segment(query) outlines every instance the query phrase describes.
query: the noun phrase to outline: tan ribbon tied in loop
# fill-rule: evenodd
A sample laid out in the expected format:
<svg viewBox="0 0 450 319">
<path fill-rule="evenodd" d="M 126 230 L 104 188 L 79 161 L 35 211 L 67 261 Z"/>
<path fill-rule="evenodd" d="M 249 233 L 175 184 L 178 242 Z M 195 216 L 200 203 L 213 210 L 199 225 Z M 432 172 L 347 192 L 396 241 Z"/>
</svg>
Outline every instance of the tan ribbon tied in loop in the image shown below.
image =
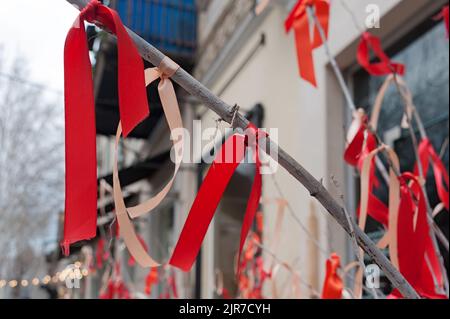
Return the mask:
<svg viewBox="0 0 450 319">
<path fill-rule="evenodd" d="M 384 237 L 379 242 L 377 246 L 381 249 L 383 249 L 389 246 L 390 257 L 393 264 L 398 270 L 399 268 L 397 240 L 397 234 L 398 214 L 400 202 L 400 183 L 393 168 L 391 166 L 389 174 L 389 229 Z M 364 159 L 361 174 L 361 207 L 359 221 L 359 227 L 364 231 L 367 222 L 370 181 L 370 173 L 375 156 L 382 151 L 386 151 L 391 162 L 394 168 L 399 171 L 400 167 L 399 159 L 394 150 L 386 145 L 382 145 L 373 151 Z M 362 292 L 363 269 L 359 269 L 356 275 L 355 284 L 355 296 L 360 296 Z M 364 254 L 362 248 L 360 251 L 360 257 L 363 258 Z"/>
<path fill-rule="evenodd" d="M 141 267 L 157 267 L 161 265 L 150 256 L 142 245 L 137 236 L 130 218 L 136 218 L 148 213 L 156 208 L 164 199 L 169 193 L 182 162 L 184 150 L 184 139 L 182 119 L 173 84 L 169 78 L 175 74 L 179 67 L 176 63 L 166 57 L 161 63 L 159 67 L 145 70 L 145 80 L 147 86 L 159 78 L 161 78 L 158 89 L 162 105 L 171 133 L 172 140 L 174 140 L 174 154 L 175 166 L 174 173 L 171 179 L 158 194 L 145 202 L 134 207 L 127 208 L 125 204 L 118 172 L 118 147 L 122 133 L 121 122 L 119 124 L 116 136 L 113 175 L 113 184 L 115 208 L 121 235 L 130 253 Z"/>
<path fill-rule="evenodd" d="M 388 89 L 391 84 L 397 82 L 398 84 L 400 93 L 407 105 L 408 116 L 410 118 L 415 109 L 413 101 L 413 97 L 411 92 L 402 77 L 398 75 L 395 76 L 391 74 L 386 79 L 379 91 L 374 104 L 372 112 L 370 121 L 370 125 L 371 129 L 375 132 L 377 131 L 379 118 L 381 110 L 386 93 Z M 404 128 L 408 128 L 408 122 L 405 114 L 403 118 L 401 126 Z"/>
</svg>

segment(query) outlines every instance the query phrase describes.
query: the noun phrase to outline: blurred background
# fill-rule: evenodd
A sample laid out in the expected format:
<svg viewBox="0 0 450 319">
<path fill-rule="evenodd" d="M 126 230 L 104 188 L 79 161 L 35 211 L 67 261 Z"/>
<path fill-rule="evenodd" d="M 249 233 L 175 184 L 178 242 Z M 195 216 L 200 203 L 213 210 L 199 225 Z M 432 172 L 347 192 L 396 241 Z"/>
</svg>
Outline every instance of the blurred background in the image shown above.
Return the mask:
<svg viewBox="0 0 450 319">
<path fill-rule="evenodd" d="M 79 11 L 63 0 L 0 0 L 0 298 L 291 298 L 320 298 L 326 261 L 332 252 L 338 252 L 344 266 L 354 260 L 351 240 L 321 206 L 284 169 L 263 178 L 263 197 L 255 226 L 246 247 L 247 280 L 237 280 L 234 271 L 240 228 L 253 178 L 252 165 L 241 165 L 227 190 L 209 230 L 192 272 L 187 273 L 168 267 L 155 270 L 141 269 L 130 257 L 117 233 L 113 200 L 111 195 L 114 137 L 119 119 L 117 83 L 117 49 L 115 39 L 91 24 L 87 30 L 95 86 L 99 198 L 97 238 L 72 245 L 70 257 L 63 256 L 59 244 L 62 238 L 64 209 L 64 40 Z M 278 143 L 315 176 L 322 179 L 325 187 L 355 215 L 359 198 L 359 179 L 355 171 L 344 163 L 345 136 L 352 118 L 323 49 L 314 52 L 318 89 L 299 79 L 294 37 L 284 32 L 284 21 L 296 1 L 286 0 L 104 0 L 105 4 L 117 10 L 124 24 L 173 59 L 230 105 L 238 103 L 248 118 L 260 127 L 278 129 Z M 448 1 L 438 0 L 332 0 L 329 43 L 330 49 L 352 90 L 357 105 L 369 112 L 384 78 L 374 78 L 361 69 L 356 60 L 356 48 L 368 14 L 366 10 L 369 4 L 376 4 L 380 11 L 380 28 L 369 30 L 380 37 L 389 56 L 407 66 L 406 80 L 431 141 L 448 168 L 449 55 L 444 21 L 434 18 Z M 151 116 L 137 127 L 120 146 L 120 178 L 128 207 L 154 195 L 172 175 L 169 134 L 155 83 L 147 87 Z M 183 165 L 170 194 L 156 211 L 136 221 L 135 226 L 145 247 L 159 260 L 168 260 L 208 166 L 202 162 Z M 402 115 L 401 99 L 393 87 L 387 91 L 378 129 L 379 135 L 400 155 L 402 170 L 411 170 L 415 161 L 409 131 L 400 127 Z M 200 121 L 203 128 L 216 126 L 217 116 L 180 88 L 176 88 L 185 127 L 193 133 L 193 120 Z M 265 282 L 253 269 L 262 263 L 274 264 L 271 281 Z M 368 228 L 371 238 L 377 241 L 383 234 L 383 226 L 370 218 Z M 442 212 L 434 219 L 448 239 L 448 212 Z M 439 202 L 430 171 L 428 193 L 432 208 Z M 384 277 L 380 293 L 389 294 L 392 288 Z M 354 274 L 350 272 L 344 277 L 347 287 L 353 287 Z M 377 195 L 387 202 L 387 187 L 383 184 Z M 448 270 L 448 250 L 441 248 Z"/>
</svg>

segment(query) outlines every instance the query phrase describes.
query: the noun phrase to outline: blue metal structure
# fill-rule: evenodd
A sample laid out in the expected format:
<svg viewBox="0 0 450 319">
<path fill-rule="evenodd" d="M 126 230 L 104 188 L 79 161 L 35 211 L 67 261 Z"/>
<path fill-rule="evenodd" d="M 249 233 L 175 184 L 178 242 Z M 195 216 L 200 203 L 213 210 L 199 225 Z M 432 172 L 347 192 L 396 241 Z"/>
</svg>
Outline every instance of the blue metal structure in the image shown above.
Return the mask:
<svg viewBox="0 0 450 319">
<path fill-rule="evenodd" d="M 197 25 L 197 14 L 195 0 L 113 0 L 110 5 L 118 11 L 124 23 L 139 35 L 165 53 L 180 58 L 193 59 L 196 47 Z"/>
</svg>

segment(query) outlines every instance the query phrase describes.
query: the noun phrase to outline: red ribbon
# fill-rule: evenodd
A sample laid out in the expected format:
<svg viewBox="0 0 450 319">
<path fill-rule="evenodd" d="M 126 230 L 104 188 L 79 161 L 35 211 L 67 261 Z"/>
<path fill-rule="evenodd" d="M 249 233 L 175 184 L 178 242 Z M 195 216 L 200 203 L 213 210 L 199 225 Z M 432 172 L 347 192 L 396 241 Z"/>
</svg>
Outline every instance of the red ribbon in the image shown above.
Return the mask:
<svg viewBox="0 0 450 319">
<path fill-rule="evenodd" d="M 423 169 L 424 178 L 427 177 L 430 164 L 430 159 L 433 163 L 433 168 L 436 186 L 439 198 L 444 205 L 448 212 L 449 209 L 449 176 L 445 166 L 436 152 L 434 148 L 429 139 L 424 138 L 419 146 L 419 155 L 420 159 Z M 417 163 L 414 171 L 415 175 L 419 175 L 418 171 L 419 171 Z"/>
<path fill-rule="evenodd" d="M 65 119 L 66 127 L 65 131 L 66 139 L 66 195 L 63 249 L 67 255 L 70 244 L 95 237 L 97 220 L 97 176 L 95 115 L 92 72 L 84 23 L 95 21 L 103 25 L 113 33 L 117 35 L 118 55 L 118 83 L 120 115 L 125 137 L 149 114 L 145 85 L 143 61 L 116 12 L 101 4 L 96 0 L 92 0 L 82 11 L 67 35 L 64 54 L 65 68 Z"/>
<path fill-rule="evenodd" d="M 146 277 L 145 282 L 145 286 L 144 290 L 145 294 L 150 295 L 151 295 L 152 291 L 152 287 L 158 282 L 158 268 L 151 268 L 149 272 Z"/>
<path fill-rule="evenodd" d="M 262 180 L 260 172 L 261 164 L 259 156 L 259 151 L 258 140 L 260 137 L 260 131 L 251 123 L 246 130 L 247 135 L 234 134 L 226 140 L 209 170 L 194 202 L 180 236 L 170 261 L 170 264 L 185 271 L 189 271 L 194 263 L 202 242 L 206 234 L 208 228 L 226 188 L 240 163 L 244 159 L 247 147 L 251 147 L 253 156 L 255 160 L 255 175 L 242 226 L 241 231 L 238 259 L 238 275 L 240 271 L 240 258 L 246 238 L 258 208 L 261 194 Z M 232 160 L 229 155 L 233 156 Z"/>
<path fill-rule="evenodd" d="M 122 281 L 120 265 L 117 261 L 114 267 L 113 275 L 109 279 L 105 290 L 99 294 L 99 299 L 131 299 L 130 293 L 123 280 Z"/>
<path fill-rule="evenodd" d="M 367 32 L 364 32 L 361 37 L 361 40 L 358 48 L 357 57 L 359 64 L 370 74 L 374 76 L 380 76 L 387 75 L 393 73 L 401 75 L 405 74 L 405 65 L 403 64 L 392 62 L 390 58 L 386 54 L 383 49 L 379 38 Z M 370 61 L 370 50 L 372 50 L 376 57 L 381 61 L 372 63 Z"/>
<path fill-rule="evenodd" d="M 314 28 L 314 38 L 311 40 L 308 15 L 306 9 L 308 7 L 313 7 L 320 24 L 325 32 L 326 38 L 328 37 L 330 4 L 328 0 L 299 0 L 289 15 L 285 22 L 285 29 L 287 33 L 293 28 L 295 32 L 295 36 L 300 75 L 303 79 L 309 82 L 314 86 L 317 87 L 313 57 L 313 50 L 321 46 L 323 42 L 318 29 L 316 25 Z"/>
<path fill-rule="evenodd" d="M 364 116 L 357 132 L 346 148 L 344 154 L 344 158 L 347 163 L 352 166 L 357 167 L 362 164 L 363 156 L 368 154 L 377 148 L 377 142 L 376 138 L 367 128 L 368 124 L 368 120 L 367 116 Z M 367 139 L 365 138 L 367 133 Z"/>
<path fill-rule="evenodd" d="M 105 251 L 105 240 L 102 238 L 100 238 L 97 243 L 96 256 L 96 263 L 97 269 L 101 269 L 103 266 L 103 261 L 107 260 L 109 257 L 109 252 L 107 251 Z"/>
<path fill-rule="evenodd" d="M 377 141 L 375 135 L 368 130 L 367 129 L 368 121 L 367 116 L 365 116 L 356 134 L 345 150 L 344 157 L 345 161 L 350 165 L 356 167 L 361 171 L 362 164 L 367 155 L 377 148 Z M 372 165 L 370 176 L 370 189 L 368 201 L 368 214 L 377 221 L 387 227 L 388 225 L 388 207 L 373 194 L 373 188 L 379 186 L 379 182 L 375 174 L 375 166 Z M 359 204 L 357 213 L 359 216 L 359 209 L 360 205 Z"/>
<path fill-rule="evenodd" d="M 422 297 L 429 298 L 447 298 L 437 292 L 433 278 L 433 272 L 436 278 L 439 289 L 443 287 L 443 278 L 439 264 L 439 260 L 436 254 L 430 235 L 429 224 L 427 218 L 427 208 L 424 194 L 421 186 L 416 176 L 410 173 L 405 173 L 400 177 L 401 185 L 401 197 L 398 220 L 398 253 L 399 267 L 406 280 L 411 284 Z M 396 298 L 401 298 L 402 296 L 398 290 L 394 290 L 391 297 Z M 429 259 L 430 266 L 428 265 L 425 256 Z"/>
<path fill-rule="evenodd" d="M 434 18 L 437 20 L 443 19 L 445 23 L 447 34 L 447 38 L 449 38 L 449 5 L 445 6 L 444 6 L 440 13 Z"/>
<path fill-rule="evenodd" d="M 337 271 L 340 267 L 340 257 L 334 252 L 327 261 L 326 264 L 326 274 L 322 294 L 322 299 L 342 299 L 342 294 L 344 286 L 342 280 Z"/>
</svg>

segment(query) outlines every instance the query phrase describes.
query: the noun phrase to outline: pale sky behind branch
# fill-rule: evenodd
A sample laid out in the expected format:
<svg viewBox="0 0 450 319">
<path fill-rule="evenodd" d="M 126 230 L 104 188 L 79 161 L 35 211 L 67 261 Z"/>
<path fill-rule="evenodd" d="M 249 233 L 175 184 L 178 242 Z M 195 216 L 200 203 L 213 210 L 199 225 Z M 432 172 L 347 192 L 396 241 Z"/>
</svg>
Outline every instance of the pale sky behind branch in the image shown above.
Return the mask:
<svg viewBox="0 0 450 319">
<path fill-rule="evenodd" d="M 78 11 L 65 0 L 0 0 L 0 46 L 3 46 L 4 55 L 7 63 L 11 63 L 15 56 L 19 56 L 25 59 L 30 72 L 28 80 L 63 92 L 64 84 L 63 53 L 66 34 L 76 18 Z"/>
</svg>

